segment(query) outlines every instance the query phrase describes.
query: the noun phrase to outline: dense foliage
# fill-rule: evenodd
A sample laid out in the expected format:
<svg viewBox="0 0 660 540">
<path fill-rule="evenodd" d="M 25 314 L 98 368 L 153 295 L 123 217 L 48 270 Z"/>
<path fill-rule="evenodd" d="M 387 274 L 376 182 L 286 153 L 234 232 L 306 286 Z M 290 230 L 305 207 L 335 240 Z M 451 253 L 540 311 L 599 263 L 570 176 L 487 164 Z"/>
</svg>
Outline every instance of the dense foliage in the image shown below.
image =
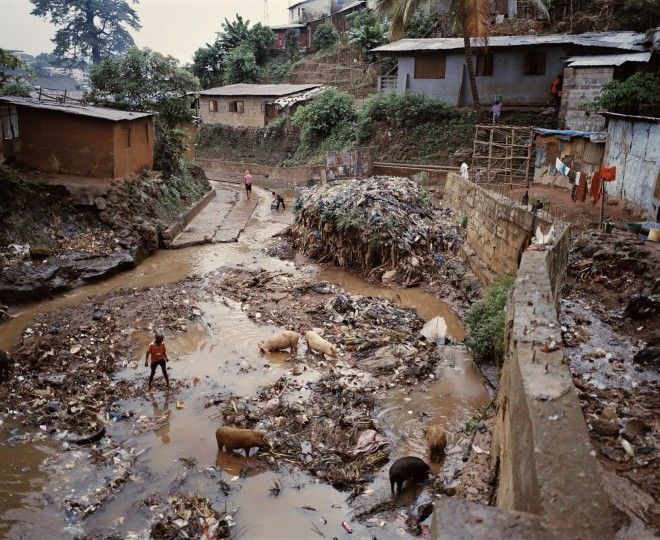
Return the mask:
<svg viewBox="0 0 660 540">
<path fill-rule="evenodd" d="M 192 119 L 192 112 L 186 92 L 196 90 L 199 86 L 199 82 L 192 74 L 178 65 L 178 60 L 171 56 L 166 56 L 148 49 L 132 47 L 123 54 L 109 58 L 92 68 L 90 78 L 92 90 L 89 96 L 91 100 L 118 108 L 137 110 L 154 110 L 160 113 L 157 121 L 173 128 L 179 122 Z"/>
<path fill-rule="evenodd" d="M 368 60 L 372 59 L 372 54 L 368 51 L 387 42 L 388 27 L 386 21 L 372 11 L 368 10 L 363 10 L 355 13 L 350 19 L 350 27 L 347 32 L 348 42 L 359 46 L 364 59 Z"/>
<path fill-rule="evenodd" d="M 339 40 L 339 34 L 333 25 L 329 24 L 320 24 L 317 28 L 313 36 L 313 42 L 316 49 L 322 51 L 326 51 L 332 48 Z"/>
<path fill-rule="evenodd" d="M 292 124 L 300 130 L 302 139 L 319 140 L 330 135 L 337 126 L 353 121 L 355 114 L 353 107 L 353 98 L 350 94 L 331 88 L 314 98 L 309 105 L 297 109 L 292 119 Z"/>
<path fill-rule="evenodd" d="M 88 60 L 96 64 L 107 58 L 124 51 L 135 44 L 129 30 L 136 30 L 141 27 L 138 15 L 130 4 L 138 3 L 134 0 L 30 0 L 34 7 L 31 14 L 44 18 L 48 18 L 50 23 L 58 27 L 53 40 L 55 47 L 54 53 L 57 57 L 75 60 Z"/>
<path fill-rule="evenodd" d="M 220 43 L 216 41 L 214 44 L 207 44 L 203 47 L 198 48 L 195 52 L 193 58 L 193 63 L 190 69 L 195 76 L 199 79 L 200 83 L 203 88 L 209 88 L 221 85 L 222 83 L 224 71 L 224 60 L 225 52 Z"/>
<path fill-rule="evenodd" d="M 250 20 L 244 20 L 240 15 L 236 15 L 236 21 L 225 20 L 222 24 L 222 30 L 218 34 L 218 41 L 223 50 L 227 53 L 236 48 L 243 45 L 249 45 L 253 52 L 256 60 L 259 64 L 263 63 L 267 58 L 270 50 L 275 40 L 275 34 L 271 29 L 258 23 L 250 27 Z"/>
<path fill-rule="evenodd" d="M 465 344 L 472 354 L 475 361 L 479 363 L 498 363 L 503 360 L 505 344 L 504 338 L 505 330 L 505 308 L 509 289 L 513 283 L 513 278 L 506 276 L 499 279 L 488 289 L 484 298 L 473 305 L 467 317 L 469 330 L 465 340 Z"/>
<path fill-rule="evenodd" d="M 252 83 L 256 82 L 258 73 L 258 67 L 254 51 L 249 43 L 243 43 L 230 51 L 227 56 L 225 63 L 225 69 L 223 79 L 225 84 L 248 83 Z"/>
<path fill-rule="evenodd" d="M 428 12 L 420 10 L 413 16 L 405 33 L 405 37 L 413 39 L 418 38 L 424 38 L 447 37 L 451 36 L 452 32 L 450 17 L 445 14 L 435 10 Z"/>
<path fill-rule="evenodd" d="M 623 81 L 617 80 L 610 81 L 603 86 L 600 96 L 594 102 L 595 106 L 607 110 L 625 113 L 640 113 L 656 115 L 660 113 L 660 76 L 656 73 L 644 73 L 638 72 Z"/>
<path fill-rule="evenodd" d="M 4 49 L 0 48 L 0 84 L 13 78 L 13 72 L 23 67 L 23 62 L 17 57 L 15 55 Z"/>
<path fill-rule="evenodd" d="M 358 134 L 361 140 L 370 137 L 373 122 L 381 120 L 387 121 L 391 124 L 406 127 L 413 127 L 432 122 L 439 122 L 455 116 L 455 109 L 445 102 L 440 100 L 429 99 L 420 94 L 406 92 L 402 94 L 392 93 L 385 94 L 381 93 L 369 96 L 364 102 L 358 113 Z"/>
</svg>

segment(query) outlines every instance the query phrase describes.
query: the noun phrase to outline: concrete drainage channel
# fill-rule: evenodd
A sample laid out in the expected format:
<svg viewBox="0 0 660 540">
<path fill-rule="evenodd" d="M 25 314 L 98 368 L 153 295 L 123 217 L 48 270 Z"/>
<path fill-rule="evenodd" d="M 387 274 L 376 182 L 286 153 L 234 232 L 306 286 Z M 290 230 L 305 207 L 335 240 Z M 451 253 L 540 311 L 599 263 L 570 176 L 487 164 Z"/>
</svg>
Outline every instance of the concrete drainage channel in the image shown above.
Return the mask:
<svg viewBox="0 0 660 540">
<path fill-rule="evenodd" d="M 562 349 L 558 310 L 561 285 L 567 266 L 570 231 L 566 223 L 551 223 L 543 216 L 535 217 L 523 207 L 449 172 L 444 199 L 457 210 L 468 215 L 468 243 L 472 255 L 480 260 L 469 260 L 471 266 L 487 267 L 496 272 L 504 271 L 520 257 L 515 283 L 507 304 L 506 327 L 506 350 L 497 400 L 497 413 L 491 451 L 491 467 L 497 474 L 496 510 L 445 498 L 436 505 L 432 532 L 438 538 L 455 538 L 458 530 L 468 528 L 475 537 L 508 537 L 541 538 L 553 537 L 608 538 L 614 535 L 608 500 L 605 493 L 594 451 L 589 440 L 584 417 Z M 556 241 L 544 251 L 521 251 L 525 238 L 537 223 L 546 227 L 554 224 Z"/>
</svg>

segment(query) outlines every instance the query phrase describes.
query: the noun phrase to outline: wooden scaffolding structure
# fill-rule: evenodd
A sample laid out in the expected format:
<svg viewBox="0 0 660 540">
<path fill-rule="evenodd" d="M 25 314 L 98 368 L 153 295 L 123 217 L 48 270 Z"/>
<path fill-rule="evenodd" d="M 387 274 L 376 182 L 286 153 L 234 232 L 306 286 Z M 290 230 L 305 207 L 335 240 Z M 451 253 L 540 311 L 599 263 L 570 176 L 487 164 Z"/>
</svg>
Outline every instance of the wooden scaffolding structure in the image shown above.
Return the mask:
<svg viewBox="0 0 660 540">
<path fill-rule="evenodd" d="M 531 172 L 534 128 L 522 126 L 509 126 L 493 124 L 491 125 L 477 125 L 475 131 L 472 165 L 472 172 L 481 171 L 481 181 L 488 182 L 503 182 L 524 184 L 528 186 Z"/>
</svg>

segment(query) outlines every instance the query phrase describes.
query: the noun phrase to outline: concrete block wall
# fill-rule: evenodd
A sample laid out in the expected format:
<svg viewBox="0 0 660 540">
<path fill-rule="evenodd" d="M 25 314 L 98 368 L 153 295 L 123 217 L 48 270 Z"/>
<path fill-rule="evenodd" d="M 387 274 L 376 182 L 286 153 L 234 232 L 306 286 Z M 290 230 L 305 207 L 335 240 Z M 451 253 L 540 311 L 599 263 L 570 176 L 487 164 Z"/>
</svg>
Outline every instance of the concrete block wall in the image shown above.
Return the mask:
<svg viewBox="0 0 660 540">
<path fill-rule="evenodd" d="M 467 218 L 466 243 L 494 275 L 501 274 L 516 275 L 521 254 L 536 226 L 540 225 L 545 229 L 548 225 L 547 221 L 538 217 L 536 218 L 524 207 L 497 193 L 487 190 L 455 173 L 448 173 L 445 186 L 444 201 L 458 213 L 465 213 Z"/>
<path fill-rule="evenodd" d="M 506 332 L 506 350 L 497 401 L 497 414 L 491 454 L 494 468 L 498 471 L 497 506 L 503 509 L 529 512 L 543 516 L 546 522 L 556 523 L 573 532 L 570 537 L 593 538 L 612 538 L 613 534 L 609 503 L 603 487 L 598 465 L 589 438 L 581 406 L 562 350 L 560 328 L 557 315 L 557 301 L 568 254 L 569 230 L 564 228 L 556 245 L 547 252 L 524 252 L 513 289 L 507 304 Z"/>
<path fill-rule="evenodd" d="M 599 95 L 604 84 L 612 80 L 614 75 L 614 67 L 585 67 L 583 68 L 565 68 L 561 104 L 559 118 L 565 122 L 565 128 L 582 131 L 603 131 L 606 124 L 605 118 L 589 110 L 589 106 Z"/>
</svg>

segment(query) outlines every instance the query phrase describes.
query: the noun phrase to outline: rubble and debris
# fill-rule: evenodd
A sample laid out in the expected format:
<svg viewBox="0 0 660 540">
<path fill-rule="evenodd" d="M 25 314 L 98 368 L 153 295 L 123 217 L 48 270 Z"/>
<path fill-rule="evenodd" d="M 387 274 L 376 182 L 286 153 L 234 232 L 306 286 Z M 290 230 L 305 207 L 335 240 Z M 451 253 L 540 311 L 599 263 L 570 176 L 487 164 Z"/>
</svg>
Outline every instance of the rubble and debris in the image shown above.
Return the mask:
<svg viewBox="0 0 660 540">
<path fill-rule="evenodd" d="M 236 523 L 230 514 L 221 514 L 213 508 L 208 498 L 192 493 L 186 493 L 165 498 L 157 494 L 143 502 L 151 511 L 153 516 L 149 534 L 152 539 L 172 539 L 195 538 L 207 540 L 230 537 L 230 529 Z"/>
</svg>

